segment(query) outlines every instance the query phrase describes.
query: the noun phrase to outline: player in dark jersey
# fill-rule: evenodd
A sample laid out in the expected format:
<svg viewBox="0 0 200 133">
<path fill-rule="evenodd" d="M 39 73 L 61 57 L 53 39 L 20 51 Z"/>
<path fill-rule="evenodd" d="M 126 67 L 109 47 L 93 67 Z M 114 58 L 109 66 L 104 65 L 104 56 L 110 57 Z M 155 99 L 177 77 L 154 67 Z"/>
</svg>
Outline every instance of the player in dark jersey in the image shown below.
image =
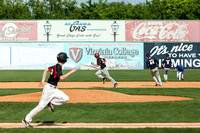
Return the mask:
<svg viewBox="0 0 200 133">
<path fill-rule="evenodd" d="M 148 58 L 146 62 L 147 69 L 148 67 L 151 71 L 151 74 L 156 83 L 156 86 L 158 86 L 158 82 L 159 81 L 159 85 L 162 86 L 161 78 L 160 77 L 158 67 L 157 67 L 159 63 L 157 59 L 151 57 L 150 54 L 147 54 L 146 57 Z M 157 82 L 157 78 L 158 80 Z"/>
<path fill-rule="evenodd" d="M 166 83 L 168 79 L 168 72 L 170 69 L 172 65 L 171 60 L 169 57 L 169 54 L 166 54 L 166 58 L 163 60 L 162 64 L 163 72 L 163 76 Z"/>
<path fill-rule="evenodd" d="M 97 60 L 97 64 L 91 63 L 93 65 L 97 67 L 100 67 L 100 70 L 97 71 L 95 75 L 99 78 L 101 78 L 103 81 L 103 85 L 105 83 L 108 77 L 109 80 L 110 79 L 113 84 L 114 84 L 114 88 L 116 88 L 118 84 L 117 83 L 109 74 L 108 70 L 105 63 L 107 61 L 104 59 L 99 57 L 99 53 L 95 53 L 95 57 Z M 103 73 L 107 78 L 105 78 L 100 74 Z"/>
<path fill-rule="evenodd" d="M 64 75 L 62 73 L 62 66 L 67 62 L 67 58 L 68 58 L 66 53 L 60 52 L 57 56 L 58 63 L 55 65 L 45 69 L 43 73 L 42 81 L 40 82 L 40 86 L 43 86 L 45 82 L 46 77 L 48 72 L 52 72 L 51 73 L 47 82 L 47 83 L 43 89 L 43 93 L 40 100 L 39 104 L 28 114 L 26 116 L 24 120 L 21 121 L 25 124 L 26 124 L 27 127 L 33 127 L 29 124 L 32 120 L 32 118 L 47 106 L 48 107 L 50 111 L 54 112 L 54 108 L 53 105 L 61 105 L 65 103 L 69 100 L 69 97 L 63 92 L 57 88 L 57 85 L 60 79 L 62 80 L 66 78 L 73 73 L 76 72 L 76 68 L 74 68 L 69 72 Z"/>
<path fill-rule="evenodd" d="M 180 80 L 178 81 L 184 80 L 184 67 L 181 65 L 177 65 L 175 68 L 176 71 L 177 69 L 177 78 Z"/>
</svg>

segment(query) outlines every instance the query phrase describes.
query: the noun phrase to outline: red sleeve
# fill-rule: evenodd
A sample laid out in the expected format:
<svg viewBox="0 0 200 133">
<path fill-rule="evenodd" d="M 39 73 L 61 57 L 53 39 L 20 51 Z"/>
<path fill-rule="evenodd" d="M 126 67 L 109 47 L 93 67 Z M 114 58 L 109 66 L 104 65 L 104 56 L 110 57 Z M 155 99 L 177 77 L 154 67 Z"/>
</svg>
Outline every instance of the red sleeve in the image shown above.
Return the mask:
<svg viewBox="0 0 200 133">
<path fill-rule="evenodd" d="M 47 69 L 51 72 L 53 68 L 51 67 L 50 67 Z"/>
</svg>

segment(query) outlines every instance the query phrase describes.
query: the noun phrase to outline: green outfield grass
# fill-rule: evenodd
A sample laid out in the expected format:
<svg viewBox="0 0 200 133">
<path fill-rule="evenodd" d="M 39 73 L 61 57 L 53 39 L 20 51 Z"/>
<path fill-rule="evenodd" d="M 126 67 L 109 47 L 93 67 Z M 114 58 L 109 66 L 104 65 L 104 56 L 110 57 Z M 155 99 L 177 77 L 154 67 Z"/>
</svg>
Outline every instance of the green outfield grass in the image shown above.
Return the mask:
<svg viewBox="0 0 200 133">
<path fill-rule="evenodd" d="M 200 88 L 91 88 L 88 89 L 108 90 L 133 95 L 159 95 L 182 96 L 194 98 L 194 100 L 187 101 L 165 102 L 130 103 L 97 103 L 99 104 L 81 103 L 75 104 L 69 103 L 59 106 L 55 106 L 55 112 L 53 113 L 46 108 L 33 118 L 33 122 L 110 122 L 123 122 L 121 123 L 131 122 L 200 122 Z M 0 132 L 4 133 L 13 132 L 36 132 L 49 133 L 54 132 L 87 133 L 120 133 L 122 132 L 139 133 L 143 132 L 148 133 L 191 133 L 199 133 L 200 129 L 170 129 L 166 128 L 162 129 L 153 128 L 139 129 L 28 129 L 0 129 Z M 0 102 L 0 122 L 20 122 L 25 116 L 31 110 L 39 103 L 35 102 L 29 103 L 11 102 Z M 6 70 L 4 71 L 0 71 L 0 82 L 39 82 L 42 77 L 43 71 L 39 70 Z M 117 81 L 153 81 L 149 70 L 110 70 L 110 75 Z M 64 80 L 64 82 L 77 81 L 83 82 L 102 81 L 95 76 L 95 70 L 79 70 L 68 78 Z M 35 92 L 41 92 L 43 89 L 0 89 L 0 96 L 11 95 Z M 185 70 L 185 81 L 200 81 L 199 74 L 200 76 L 200 70 Z M 176 71 L 172 70 L 169 73 L 169 81 L 178 81 L 176 78 Z M 162 70 L 160 70 L 161 79 L 163 79 Z M 69 72 L 65 70 L 63 73 Z"/>
<path fill-rule="evenodd" d="M 33 122 L 42 122 L 46 121 L 53 122 L 115 122 L 162 122 L 200 122 L 200 89 L 198 88 L 151 88 L 145 89 L 121 88 L 113 89 L 113 88 L 108 90 L 124 93 L 134 95 L 132 94 L 163 95 L 170 95 L 191 97 L 195 99 L 188 101 L 164 102 L 158 102 L 136 103 L 100 103 L 96 104 L 84 103 L 79 103 L 75 104 L 69 103 L 59 106 L 55 106 L 56 112 L 52 113 L 46 108 L 36 116 L 34 117 Z M 0 113 L 0 122 L 20 122 L 30 110 L 34 108 L 38 103 L 1 102 L 0 103 L 1 110 Z M 40 91 L 42 90 L 34 89 L 27 90 L 23 89 L 1 89 L 0 95 L 7 95 L 34 92 Z"/>
<path fill-rule="evenodd" d="M 37 82 L 41 81 L 43 70 L 1 70 L 0 73 L 0 82 L 24 82 L 22 81 L 28 82 L 32 81 L 33 82 Z M 153 81 L 152 77 L 150 73 L 150 70 L 110 70 L 109 72 L 112 77 L 117 81 Z M 76 81 L 84 81 L 88 82 L 97 81 L 101 81 L 100 79 L 95 76 L 95 74 L 97 70 L 78 70 L 77 72 L 71 75 L 70 76 L 70 77 L 62 81 L 65 81 L 63 82 Z M 199 74 L 200 76 L 200 70 L 185 70 L 184 75 L 185 81 L 200 81 Z M 176 77 L 176 71 L 174 70 L 170 70 L 169 73 L 169 81 L 178 81 Z M 160 75 L 163 80 L 163 73 L 161 69 L 160 71 Z M 68 72 L 67 70 L 64 70 L 63 73 L 64 74 Z"/>
</svg>

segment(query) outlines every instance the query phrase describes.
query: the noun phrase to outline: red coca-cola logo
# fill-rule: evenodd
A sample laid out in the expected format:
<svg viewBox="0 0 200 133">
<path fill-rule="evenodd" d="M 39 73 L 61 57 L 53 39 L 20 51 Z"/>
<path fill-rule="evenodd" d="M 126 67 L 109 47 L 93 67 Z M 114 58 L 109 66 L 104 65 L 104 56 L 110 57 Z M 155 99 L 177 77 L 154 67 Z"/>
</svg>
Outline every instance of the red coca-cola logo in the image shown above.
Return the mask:
<svg viewBox="0 0 200 133">
<path fill-rule="evenodd" d="M 190 35 L 194 33 L 190 31 L 198 32 L 195 30 L 197 29 L 193 27 L 198 25 L 198 23 L 197 22 L 183 21 L 126 21 L 126 41 L 139 41 L 146 42 L 150 41 L 154 42 L 159 41 L 187 41 L 196 40 L 197 37 L 193 35 L 194 36 Z"/>
<path fill-rule="evenodd" d="M 187 24 L 169 23 L 165 24 L 159 23 L 158 24 L 140 23 L 133 31 L 132 35 L 134 39 L 138 39 L 138 40 L 142 39 L 155 40 L 181 40 L 186 41 L 185 38 L 188 33 L 187 28 Z"/>
</svg>

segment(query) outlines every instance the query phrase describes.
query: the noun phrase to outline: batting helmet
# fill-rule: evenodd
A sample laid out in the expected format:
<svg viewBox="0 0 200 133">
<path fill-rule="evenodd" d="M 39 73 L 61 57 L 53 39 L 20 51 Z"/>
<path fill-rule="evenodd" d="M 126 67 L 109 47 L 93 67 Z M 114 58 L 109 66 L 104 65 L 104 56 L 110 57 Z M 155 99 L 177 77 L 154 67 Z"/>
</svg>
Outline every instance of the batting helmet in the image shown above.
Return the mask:
<svg viewBox="0 0 200 133">
<path fill-rule="evenodd" d="M 95 58 L 99 57 L 99 53 L 95 53 Z"/>
<path fill-rule="evenodd" d="M 62 52 L 60 52 L 57 56 L 57 61 L 60 62 L 64 63 L 67 62 L 67 58 L 69 58 L 66 53 Z"/>
</svg>

